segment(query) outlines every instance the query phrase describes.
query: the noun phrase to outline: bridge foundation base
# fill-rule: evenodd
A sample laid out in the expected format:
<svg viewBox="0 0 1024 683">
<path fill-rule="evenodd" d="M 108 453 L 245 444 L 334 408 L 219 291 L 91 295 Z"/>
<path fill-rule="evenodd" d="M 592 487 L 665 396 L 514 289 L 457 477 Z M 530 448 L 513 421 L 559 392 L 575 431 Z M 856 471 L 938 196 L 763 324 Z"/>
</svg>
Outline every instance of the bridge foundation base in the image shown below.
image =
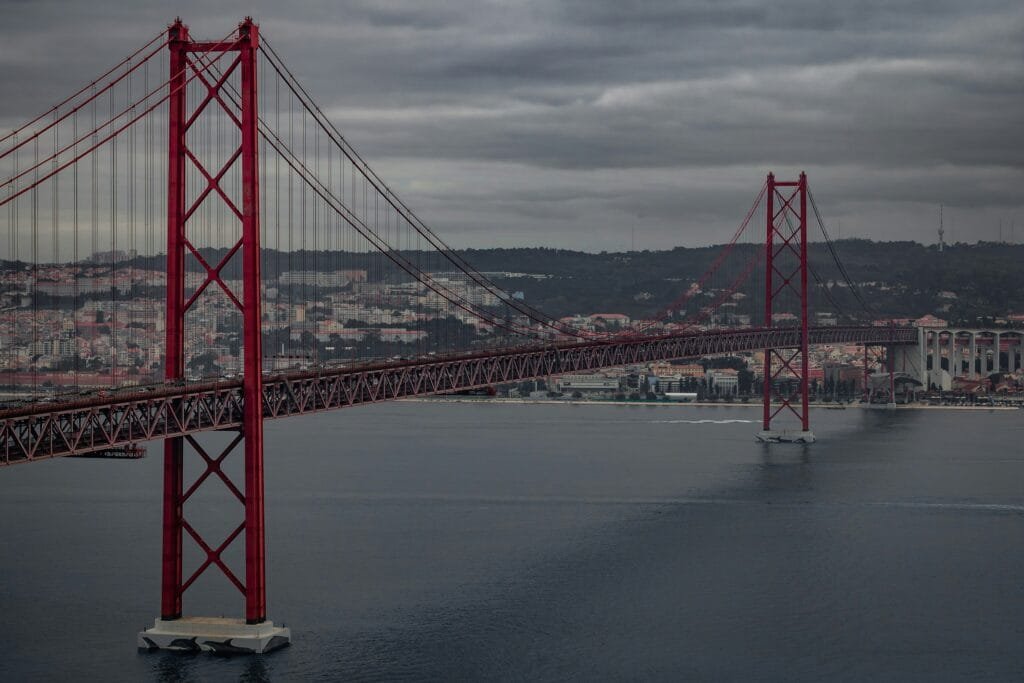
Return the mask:
<svg viewBox="0 0 1024 683">
<path fill-rule="evenodd" d="M 248 624 L 239 619 L 204 617 L 185 617 L 175 620 L 156 619 L 153 627 L 139 633 L 137 639 L 139 651 L 170 650 L 184 652 L 209 652 L 222 655 L 261 654 L 289 645 L 291 640 L 289 628 L 274 625 L 270 620 L 259 624 Z"/>
<path fill-rule="evenodd" d="M 756 435 L 757 441 L 764 443 L 813 443 L 815 439 L 813 432 L 800 430 L 763 430 Z"/>
</svg>

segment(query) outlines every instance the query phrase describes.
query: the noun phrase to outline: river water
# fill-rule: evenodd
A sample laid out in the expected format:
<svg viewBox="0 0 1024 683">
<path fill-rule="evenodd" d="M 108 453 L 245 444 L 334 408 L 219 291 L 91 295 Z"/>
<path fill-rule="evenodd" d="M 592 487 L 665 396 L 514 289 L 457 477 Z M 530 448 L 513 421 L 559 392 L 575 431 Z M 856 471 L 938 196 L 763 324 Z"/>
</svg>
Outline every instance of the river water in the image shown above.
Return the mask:
<svg viewBox="0 0 1024 683">
<path fill-rule="evenodd" d="M 811 419 L 820 441 L 810 446 L 754 444 L 758 411 L 751 407 L 665 407 L 401 402 L 268 423 L 266 431 L 269 617 L 292 627 L 294 645 L 265 657 L 234 658 L 135 652 L 135 636 L 159 611 L 160 457 L 124 462 L 70 459 L 0 469 L 0 608 L 5 644 L 0 660 L 0 680 L 253 681 L 322 680 L 500 680 L 919 681 L 1024 679 L 1024 414 L 1019 412 L 816 410 Z M 216 543 L 239 522 L 242 507 L 220 486 L 209 486 L 185 510 L 190 519 Z M 211 572 L 186 593 L 186 613 L 241 615 L 240 595 Z M 204 442 L 215 446 L 225 437 L 211 434 Z"/>
</svg>

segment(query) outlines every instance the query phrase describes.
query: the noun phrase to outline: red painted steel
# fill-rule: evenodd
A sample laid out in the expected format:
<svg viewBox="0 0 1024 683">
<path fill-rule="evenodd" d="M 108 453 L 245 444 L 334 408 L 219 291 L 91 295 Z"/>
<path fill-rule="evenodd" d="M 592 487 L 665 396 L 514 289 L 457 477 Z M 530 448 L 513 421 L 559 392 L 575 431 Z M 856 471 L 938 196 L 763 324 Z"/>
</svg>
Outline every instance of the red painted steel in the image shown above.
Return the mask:
<svg viewBox="0 0 1024 683">
<path fill-rule="evenodd" d="M 258 27 L 247 17 L 231 41 L 192 42 L 187 28 L 178 20 L 169 29 L 171 86 L 169 125 L 167 351 L 165 379 L 171 384 L 182 379 L 184 371 L 184 330 L 186 313 L 210 284 L 215 284 L 243 314 L 243 378 L 240 397 L 235 399 L 241 412 L 220 410 L 219 418 L 232 414 L 232 427 L 241 431 L 238 439 L 217 460 L 211 460 L 195 439 L 188 437 L 188 444 L 206 462 L 208 470 L 183 494 L 183 462 L 185 429 L 165 431 L 163 558 L 161 615 L 165 620 L 181 617 L 183 592 L 210 566 L 216 566 L 245 594 L 247 623 L 260 623 L 266 618 L 265 582 L 262 375 L 259 215 L 257 72 Z M 220 471 L 220 462 L 239 441 L 243 441 L 245 522 L 215 549 L 186 520 L 183 503 L 215 470 L 234 492 L 238 490 Z M 198 207 L 211 195 L 218 197 L 241 222 L 241 238 L 214 267 L 188 237 L 188 223 Z M 241 131 L 240 145 L 215 174 L 204 167 L 203 156 L 188 147 L 188 131 L 212 105 L 217 106 Z M 219 555 L 244 530 L 245 545 L 245 583 L 240 582 Z M 207 555 L 207 560 L 184 582 L 182 568 L 182 538 L 186 532 Z M 186 301 L 185 296 L 185 254 L 189 252 L 206 271 L 205 279 Z M 243 281 L 241 298 L 220 277 L 221 270 L 239 251 L 242 259 Z M 220 184 L 234 164 L 241 164 L 242 196 L 240 209 Z M 190 163 L 207 183 L 188 207 L 185 194 L 186 165 Z M 208 78 L 203 60 L 216 59 L 228 52 L 238 54 L 217 79 Z M 236 71 L 240 82 L 240 110 L 237 115 L 221 92 Z M 194 76 L 207 92 L 189 112 L 185 84 Z M 227 424 L 211 415 L 207 423 L 224 428 Z"/>
<path fill-rule="evenodd" d="M 765 346 L 762 427 L 765 431 L 770 430 L 772 421 L 783 411 L 789 411 L 799 419 L 803 431 L 809 431 L 809 358 L 810 330 L 808 317 L 807 214 L 807 179 L 805 173 L 801 173 L 797 182 L 778 182 L 771 172 L 767 178 L 766 229 L 765 326 L 770 329 L 774 327 L 775 301 L 785 294 L 795 294 L 799 297 L 800 313 L 799 342 L 789 355 L 783 355 L 777 347 Z M 796 391 L 780 392 L 777 381 L 783 377 L 794 377 L 797 385 Z M 799 394 L 799 411 L 794 405 Z M 791 269 L 794 256 L 798 263 Z"/>
<path fill-rule="evenodd" d="M 774 220 L 775 178 L 774 173 L 768 173 L 766 187 L 766 236 L 765 303 L 764 326 L 770 328 L 773 320 L 773 303 L 772 288 L 774 261 L 773 239 L 775 232 L 773 224 Z M 771 418 L 772 391 L 770 366 L 772 350 L 766 347 L 764 351 L 763 394 L 763 412 L 762 421 L 764 430 L 769 430 Z"/>
<path fill-rule="evenodd" d="M 800 389 L 802 399 L 801 412 L 802 431 L 809 431 L 809 330 L 808 297 L 807 214 L 807 178 L 805 173 L 801 172 L 799 178 L 800 214 L 800 265 L 801 277 L 800 281 L 801 329 L 801 339 L 800 356 L 801 360 Z"/>
<path fill-rule="evenodd" d="M 243 205 L 242 209 L 243 309 L 243 407 L 245 492 L 246 594 L 246 621 L 251 624 L 262 622 L 266 619 L 263 443 L 260 244 L 259 219 L 259 185 L 257 161 L 258 126 L 257 56 L 258 28 L 248 17 L 239 28 L 241 63 L 241 148 Z"/>
<path fill-rule="evenodd" d="M 367 403 L 470 389 L 546 376 L 647 362 L 775 348 L 797 348 L 800 344 L 800 329 L 793 327 L 692 332 L 605 341 L 568 342 L 552 345 L 454 355 L 423 360 L 278 374 L 265 378 L 262 403 L 264 420 L 336 409 Z M 150 391 L 139 390 L 63 403 L 47 403 L 0 411 L 0 464 L 12 464 L 91 452 L 134 443 L 214 430 L 238 429 L 243 423 L 242 381 L 233 380 L 183 386 L 172 384 Z M 917 344 L 917 328 L 864 327 L 810 327 L 811 344 Z"/>
<path fill-rule="evenodd" d="M 188 28 L 178 19 L 168 30 L 170 78 L 168 108 L 169 125 L 168 180 L 166 330 L 165 381 L 177 381 L 184 377 L 184 317 L 186 309 L 184 299 L 185 213 L 185 120 L 186 92 L 185 88 L 187 51 L 190 38 Z M 164 471 L 162 549 L 161 614 L 162 619 L 176 619 L 182 615 L 182 536 L 183 444 L 180 436 L 164 440 Z"/>
</svg>

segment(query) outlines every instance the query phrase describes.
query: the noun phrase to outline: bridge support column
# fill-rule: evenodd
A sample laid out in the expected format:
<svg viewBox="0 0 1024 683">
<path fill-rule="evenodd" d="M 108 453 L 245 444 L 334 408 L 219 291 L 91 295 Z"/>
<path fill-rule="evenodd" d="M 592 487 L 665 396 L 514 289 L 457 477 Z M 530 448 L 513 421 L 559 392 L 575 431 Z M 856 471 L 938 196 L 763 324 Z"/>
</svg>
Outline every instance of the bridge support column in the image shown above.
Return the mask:
<svg viewBox="0 0 1024 683">
<path fill-rule="evenodd" d="M 999 373 L 1001 365 L 1000 351 L 1001 343 L 1001 335 L 999 332 L 995 332 L 993 338 L 993 362 L 992 373 Z"/>
<path fill-rule="evenodd" d="M 888 396 L 887 409 L 894 409 L 896 406 L 895 381 L 895 345 L 890 343 L 886 348 L 886 362 L 888 373 Z"/>
<path fill-rule="evenodd" d="M 257 50 L 259 39 L 258 28 L 248 17 L 239 26 L 235 40 L 212 43 L 192 42 L 187 27 L 178 20 L 167 30 L 170 51 L 168 235 L 167 352 L 165 379 L 183 383 L 185 359 L 185 314 L 208 286 L 219 287 L 242 314 L 243 372 L 240 431 L 219 455 L 213 458 L 193 436 L 171 438 L 165 442 L 163 556 L 161 615 L 152 628 L 138 634 L 139 649 L 204 650 L 227 654 L 266 652 L 290 643 L 290 631 L 266 620 L 264 511 L 260 240 L 259 212 Z M 205 482 L 218 478 L 244 506 L 244 519 L 219 543 L 208 543 L 184 515 L 184 505 Z M 241 236 L 222 262 L 210 266 L 189 237 L 188 220 L 208 196 L 220 198 L 240 221 Z M 216 567 L 245 598 L 244 620 L 183 616 L 183 593 L 209 568 Z M 189 149 L 187 132 L 198 119 L 235 102 L 230 78 L 235 71 L 240 103 L 226 118 L 240 129 L 240 144 L 222 168 L 205 169 L 204 164 L 219 162 L 212 150 Z M 187 490 L 183 490 L 184 443 L 205 463 L 205 470 Z M 186 298 L 184 254 L 191 253 L 206 272 L 205 281 Z M 237 252 L 242 262 L 242 293 L 232 291 L 220 277 L 220 270 Z M 243 486 L 236 486 L 221 467 L 225 458 L 240 445 L 243 457 Z M 244 583 L 229 566 L 223 554 L 239 536 L 244 538 Z M 184 581 L 182 546 L 185 533 L 196 543 L 203 558 Z M 240 164 L 241 193 L 234 198 L 220 183 L 234 164 Z M 189 161 L 199 174 L 191 177 L 206 186 L 187 207 L 186 172 Z M 227 53 L 238 53 L 233 62 L 220 64 L 220 78 L 203 77 L 206 65 Z M 192 74 L 199 77 L 192 98 L 187 97 Z M 198 103 L 188 112 L 189 102 Z"/>
<path fill-rule="evenodd" d="M 774 302 L 785 293 L 796 294 L 799 300 L 801 333 L 799 347 L 795 349 L 781 349 L 766 346 L 764 357 L 763 419 L 757 439 L 763 442 L 814 442 L 814 436 L 809 427 L 809 358 L 807 238 L 807 177 L 802 172 L 796 182 L 778 182 L 770 172 L 767 177 L 766 202 L 766 273 L 765 328 L 773 327 Z M 773 422 L 783 411 L 799 420 L 796 428 L 773 429 Z"/>
<path fill-rule="evenodd" d="M 917 378 L 926 392 L 928 388 L 928 381 L 929 377 L 927 363 L 928 346 L 927 341 L 927 331 L 923 328 L 918 328 L 918 340 L 917 353 L 918 367 Z"/>
<path fill-rule="evenodd" d="M 926 387 L 929 390 L 933 384 L 940 391 L 947 388 L 948 383 L 945 379 L 946 375 L 952 376 L 952 371 L 953 365 L 951 348 L 951 338 L 947 336 L 944 344 L 941 330 L 937 329 L 932 332 L 933 336 L 932 343 L 932 350 L 933 358 L 932 367 L 927 376 L 928 381 Z M 943 369 L 943 347 L 947 348 L 947 364 L 946 369 Z"/>
<path fill-rule="evenodd" d="M 977 346 L 977 334 L 971 331 L 969 339 L 969 356 L 970 358 L 968 372 L 968 377 L 974 380 L 977 376 L 978 361 Z"/>
</svg>

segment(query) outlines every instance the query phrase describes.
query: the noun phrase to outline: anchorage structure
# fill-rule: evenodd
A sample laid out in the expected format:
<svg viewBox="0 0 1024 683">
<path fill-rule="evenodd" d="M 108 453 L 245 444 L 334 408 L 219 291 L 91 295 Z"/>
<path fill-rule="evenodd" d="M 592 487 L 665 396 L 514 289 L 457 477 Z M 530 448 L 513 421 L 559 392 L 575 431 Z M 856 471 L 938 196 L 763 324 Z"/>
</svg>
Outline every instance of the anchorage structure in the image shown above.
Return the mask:
<svg viewBox="0 0 1024 683">
<path fill-rule="evenodd" d="M 258 26 L 246 17 L 233 37 L 223 41 L 203 42 L 191 40 L 188 27 L 178 20 L 167 29 L 170 54 L 167 270 L 166 379 L 169 383 L 184 379 L 185 314 L 210 285 L 218 287 L 241 312 L 243 331 L 242 423 L 238 433 L 218 456 L 212 458 L 192 435 L 164 439 L 163 543 L 161 616 L 152 628 L 139 634 L 139 647 L 261 653 L 288 644 L 291 633 L 266 620 L 264 510 L 259 194 L 257 154 L 258 119 L 257 68 Z M 184 505 L 202 484 L 218 478 L 244 506 L 244 519 L 223 541 L 209 544 L 186 519 Z M 207 569 L 216 566 L 245 597 L 245 620 L 182 616 L 183 594 Z M 218 264 L 210 265 L 189 238 L 189 220 L 207 198 L 222 202 L 240 224 L 240 236 Z M 220 107 L 240 132 L 240 143 L 219 169 L 204 166 L 212 156 L 190 148 L 188 132 L 212 107 Z M 241 443 L 244 460 L 244 485 L 239 489 L 221 468 L 223 460 Z M 188 578 L 183 577 L 182 546 L 185 532 L 199 547 L 206 557 Z M 244 584 L 222 558 L 222 554 L 244 531 Z M 243 282 L 241 296 L 230 289 L 219 273 L 237 253 L 242 260 Z M 207 271 L 203 283 L 186 299 L 185 264 L 186 251 Z M 184 486 L 184 455 L 186 442 L 207 468 L 186 490 Z M 207 184 L 189 203 L 187 194 L 186 166 L 191 163 Z M 186 85 L 193 73 L 206 88 L 205 96 L 189 111 Z M 240 164 L 241 206 L 223 181 L 235 164 Z M 233 110 L 229 77 L 238 70 L 240 113 Z M 229 63 L 215 79 L 206 69 L 211 60 L 227 55 Z"/>
<path fill-rule="evenodd" d="M 795 294 L 799 301 L 800 341 L 798 348 L 781 349 L 766 346 L 764 356 L 763 419 L 759 440 L 769 442 L 787 441 L 807 443 L 815 440 L 809 426 L 809 356 L 807 234 L 807 177 L 802 172 L 797 181 L 779 182 L 770 172 L 767 177 L 766 204 L 766 236 L 765 327 L 773 328 L 774 303 L 784 297 Z M 791 413 L 800 421 L 800 429 L 772 430 L 772 423 L 781 413 Z"/>
</svg>

